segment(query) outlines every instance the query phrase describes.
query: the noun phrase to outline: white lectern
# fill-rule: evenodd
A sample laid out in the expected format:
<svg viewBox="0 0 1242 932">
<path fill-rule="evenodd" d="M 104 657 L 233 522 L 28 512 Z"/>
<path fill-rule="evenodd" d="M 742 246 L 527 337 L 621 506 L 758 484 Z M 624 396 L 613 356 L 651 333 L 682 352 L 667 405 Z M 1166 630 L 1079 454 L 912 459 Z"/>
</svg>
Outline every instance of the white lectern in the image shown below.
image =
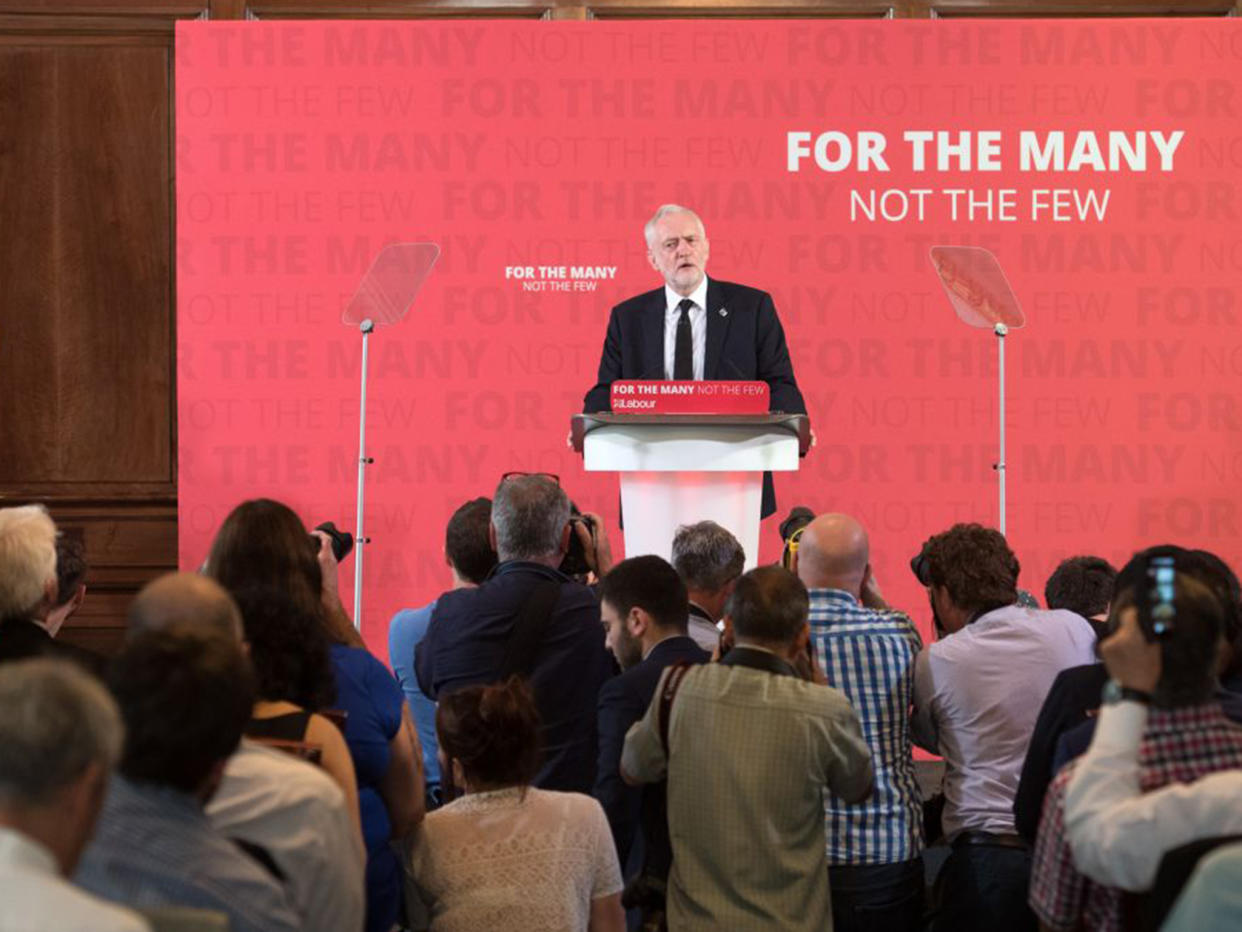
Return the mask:
<svg viewBox="0 0 1242 932">
<path fill-rule="evenodd" d="M 653 553 L 668 560 L 677 527 L 710 518 L 732 532 L 745 550 L 747 570 L 757 565 L 763 478 L 765 472 L 795 472 L 809 445 L 809 422 L 805 415 L 766 414 L 726 415 L 692 414 L 640 415 L 598 413 L 573 416 L 572 427 L 573 448 L 583 454 L 585 470 L 619 472 L 626 557 Z"/>
</svg>

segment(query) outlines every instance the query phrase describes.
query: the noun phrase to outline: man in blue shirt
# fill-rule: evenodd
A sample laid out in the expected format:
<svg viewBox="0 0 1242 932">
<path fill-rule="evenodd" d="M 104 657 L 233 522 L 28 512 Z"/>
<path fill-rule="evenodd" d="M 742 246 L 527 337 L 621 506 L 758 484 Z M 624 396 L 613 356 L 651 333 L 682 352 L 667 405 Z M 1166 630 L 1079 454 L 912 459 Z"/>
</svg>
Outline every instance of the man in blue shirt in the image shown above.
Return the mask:
<svg viewBox="0 0 1242 932">
<path fill-rule="evenodd" d="M 429 810 L 440 804 L 440 778 L 435 725 L 436 703 L 421 692 L 414 671 L 414 652 L 426 634 L 436 603 L 432 602 L 419 608 L 399 610 L 390 622 L 389 639 L 390 664 L 405 694 L 418 731 L 424 759 L 424 768 Z M 492 500 L 481 497 L 465 503 L 453 513 L 446 528 L 445 555 L 452 577 L 452 591 L 476 587 L 484 581 L 496 565 L 497 557 L 488 536 Z"/>
<path fill-rule="evenodd" d="M 80 886 L 102 897 L 133 907 L 184 906 L 226 913 L 233 932 L 293 932 L 303 927 L 278 880 L 213 827 L 203 809 L 220 783 L 228 759 L 236 749 L 252 709 L 256 687 L 238 642 L 218 631 L 190 622 L 134 634 L 114 663 L 111 684 L 124 720 L 127 738 L 118 772 L 110 784 L 94 838 L 81 859 L 75 879 Z"/>
</svg>

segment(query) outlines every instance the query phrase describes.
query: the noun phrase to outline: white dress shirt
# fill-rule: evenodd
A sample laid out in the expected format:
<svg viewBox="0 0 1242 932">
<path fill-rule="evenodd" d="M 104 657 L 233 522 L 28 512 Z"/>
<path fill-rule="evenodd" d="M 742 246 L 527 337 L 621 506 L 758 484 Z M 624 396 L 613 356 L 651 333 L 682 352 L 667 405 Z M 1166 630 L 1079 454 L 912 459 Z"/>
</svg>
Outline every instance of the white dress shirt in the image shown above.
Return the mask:
<svg viewBox="0 0 1242 932">
<path fill-rule="evenodd" d="M 1035 721 L 1056 675 L 1064 668 L 1094 662 L 1095 633 L 1083 617 L 1067 610 L 1044 611 L 1014 605 L 991 611 L 960 630 L 930 645 L 916 660 L 911 736 L 919 746 L 941 754 L 945 761 L 943 831 L 950 837 L 967 830 L 1003 834 L 1014 833 L 1013 801 Z"/>
<path fill-rule="evenodd" d="M 54 857 L 46 847 L 10 828 L 0 826 L 0 932 L 150 932 L 150 926 L 138 914 L 89 894 L 70 883 L 61 876 Z"/>
<path fill-rule="evenodd" d="M 715 623 L 692 610 L 688 617 L 687 634 L 701 648 L 711 653 L 719 647 L 722 629 L 719 623 Z M 693 608 L 706 615 L 706 611 L 691 601 Z"/>
<path fill-rule="evenodd" d="M 1223 771 L 1189 784 L 1173 785 L 1144 794 L 1140 791 L 1138 753 L 1147 721 L 1147 708 L 1142 704 L 1128 701 L 1102 707 L 1091 747 L 1079 760 L 1066 790 L 1065 827 L 1077 869 L 1096 882 L 1136 892 L 1151 888 L 1164 853 L 1200 838 L 1242 833 L 1242 771 Z"/>
<path fill-rule="evenodd" d="M 357 932 L 362 929 L 365 909 L 364 856 L 360 836 L 347 810 L 344 794 L 330 777 L 316 766 L 245 739 L 229 759 L 221 785 L 205 810 L 211 822 L 221 834 L 259 845 L 271 855 L 286 877 L 285 886 L 292 906 L 301 918 L 305 932 Z"/>
<path fill-rule="evenodd" d="M 698 287 L 687 297 L 695 303 L 689 312 L 692 332 L 693 379 L 704 380 L 706 343 L 706 310 L 708 279 L 704 276 Z M 664 352 L 664 378 L 670 381 L 674 378 L 676 335 L 681 312 L 679 306 L 684 297 L 666 285 L 664 289 L 666 301 Z"/>
</svg>

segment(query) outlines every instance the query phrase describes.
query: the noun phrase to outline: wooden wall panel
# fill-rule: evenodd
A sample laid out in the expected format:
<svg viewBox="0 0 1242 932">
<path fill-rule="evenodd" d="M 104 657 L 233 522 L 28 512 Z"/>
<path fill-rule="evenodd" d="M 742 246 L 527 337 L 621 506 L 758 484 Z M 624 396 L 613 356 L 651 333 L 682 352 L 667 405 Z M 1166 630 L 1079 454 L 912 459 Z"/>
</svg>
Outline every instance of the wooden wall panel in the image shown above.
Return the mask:
<svg viewBox="0 0 1242 932">
<path fill-rule="evenodd" d="M 108 652 L 119 642 L 127 602 L 146 581 L 176 566 L 176 517 L 173 245 L 174 215 L 170 156 L 173 136 L 172 42 L 176 18 L 201 15 L 206 6 L 186 0 L 105 2 L 101 0 L 0 2 L 0 177 L 0 283 L 0 418 L 6 442 L 0 461 L 0 504 L 45 501 L 64 532 L 83 537 L 90 566 L 87 601 L 61 634 L 66 639 Z"/>
<path fill-rule="evenodd" d="M 928 5 L 936 16 L 945 18 L 956 17 L 1005 17 L 1028 18 L 1065 17 L 1093 18 L 1108 17 L 1194 17 L 1235 15 L 1242 7 L 1236 0 L 1104 0 L 983 0 L 930 0 Z"/>
<path fill-rule="evenodd" d="M 61 451 L 45 352 L 55 344 L 51 294 L 54 288 L 57 257 L 47 215 L 55 192 L 55 67 L 50 55 L 37 50 L 0 48 L 0 127 L 20 128 L 15 132 L 6 132 L 0 162 L 0 230 L 6 231 L 0 251 L 0 420 L 5 434 L 4 455 L 0 457 L 0 483 L 7 484 L 28 477 L 47 474 Z"/>
<path fill-rule="evenodd" d="M 81 47 L 57 50 L 58 126 L 61 134 L 58 191 L 56 342 L 57 421 L 69 449 L 62 449 L 56 474 L 63 481 L 123 481 L 174 482 L 174 447 L 170 160 L 171 136 L 170 51 L 157 48 L 98 49 Z M 108 385 L 108 406 L 98 406 L 100 385 Z"/>
<path fill-rule="evenodd" d="M 716 0 L 712 3 L 701 0 L 593 0 L 587 4 L 592 19 L 654 18 L 696 18 L 703 17 L 737 19 L 748 18 L 881 18 L 894 16 L 894 3 L 889 0 L 752 0 L 745 2 Z"/>
<path fill-rule="evenodd" d="M 69 504 L 51 505 L 52 514 L 62 532 L 82 538 L 89 563 L 87 596 L 81 608 L 68 621 L 61 637 L 87 648 L 106 654 L 113 654 L 123 638 L 125 613 L 134 594 L 148 581 L 175 568 L 177 522 L 175 501 L 168 501 L 162 504 L 137 503 Z"/>
<path fill-rule="evenodd" d="M 257 19 L 431 19 L 458 18 L 503 18 L 552 19 L 555 8 L 566 5 L 556 0 L 373 0 L 358 2 L 331 0 L 245 0 L 245 14 Z"/>
<path fill-rule="evenodd" d="M 174 488 L 171 225 L 169 157 L 171 135 L 170 48 L 63 45 L 40 42 L 23 46 L 0 44 L 0 125 L 22 127 L 0 161 L 0 229 L 13 230 L 0 257 L 0 279 L 6 283 L 0 304 L 0 418 L 13 442 L 0 462 L 0 481 L 15 491 L 50 482 L 65 486 L 144 482 Z"/>
</svg>

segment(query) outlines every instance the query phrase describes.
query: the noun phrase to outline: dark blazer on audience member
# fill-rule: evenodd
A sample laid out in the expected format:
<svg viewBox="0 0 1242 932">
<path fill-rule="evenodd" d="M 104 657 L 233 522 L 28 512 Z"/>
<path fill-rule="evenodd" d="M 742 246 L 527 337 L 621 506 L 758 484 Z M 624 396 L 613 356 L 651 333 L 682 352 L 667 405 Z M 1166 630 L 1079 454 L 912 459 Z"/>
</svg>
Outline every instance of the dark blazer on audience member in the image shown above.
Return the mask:
<svg viewBox="0 0 1242 932">
<path fill-rule="evenodd" d="M 1033 731 L 1014 801 L 1015 826 L 1018 833 L 1033 843 L 1038 831 L 1044 798 L 1048 787 L 1055 776 L 1054 759 L 1059 738 L 1066 732 L 1086 721 L 1101 706 L 1101 693 L 1108 676 L 1103 663 L 1096 663 L 1067 668 L 1057 675 L 1042 706 Z"/>
<path fill-rule="evenodd" d="M 0 622 L 0 661 L 9 661 L 54 655 L 57 650 L 57 644 L 44 628 L 32 621 L 22 618 L 8 618 Z"/>
<path fill-rule="evenodd" d="M 608 682 L 600 689 L 598 708 L 599 753 L 594 794 L 607 815 L 624 873 L 640 824 L 643 832 L 647 862 L 667 873 L 671 852 L 667 829 L 665 783 L 650 784 L 640 788 L 627 786 L 621 779 L 619 773 L 622 749 L 628 729 L 642 718 L 651 702 L 660 678 L 666 667 L 679 662 L 697 664 L 709 661 L 711 656 L 687 636 L 674 636 L 658 643 L 642 661 Z"/>
<path fill-rule="evenodd" d="M 91 673 L 102 677 L 106 671 L 106 662 L 103 657 L 83 648 L 54 639 L 41 625 L 25 618 L 10 618 L 0 621 L 0 662 L 13 661 L 39 657 L 50 657 L 72 661 Z"/>
<path fill-rule="evenodd" d="M 481 586 L 447 592 L 438 599 L 425 637 L 415 651 L 415 670 L 420 687 L 429 698 L 461 687 L 492 682 L 498 679 L 510 634 L 522 606 L 542 581 L 559 582 L 560 590 L 528 677 L 540 715 L 543 764 L 533 783 L 539 788 L 590 793 L 594 783 L 597 747 L 595 710 L 600 687 L 613 673 L 612 658 L 604 644 L 599 605 L 594 592 L 554 569 L 537 563 L 510 561 L 499 565 Z"/>
<path fill-rule="evenodd" d="M 1059 771 L 1063 766 L 1086 752 L 1093 739 L 1097 718 L 1089 718 L 1063 733 L 1058 740 L 1053 760 L 1054 773 Z M 1222 680 L 1214 698 L 1218 702 L 1225 717 L 1235 723 L 1242 724 L 1242 678 L 1235 674 L 1232 678 Z"/>
</svg>

